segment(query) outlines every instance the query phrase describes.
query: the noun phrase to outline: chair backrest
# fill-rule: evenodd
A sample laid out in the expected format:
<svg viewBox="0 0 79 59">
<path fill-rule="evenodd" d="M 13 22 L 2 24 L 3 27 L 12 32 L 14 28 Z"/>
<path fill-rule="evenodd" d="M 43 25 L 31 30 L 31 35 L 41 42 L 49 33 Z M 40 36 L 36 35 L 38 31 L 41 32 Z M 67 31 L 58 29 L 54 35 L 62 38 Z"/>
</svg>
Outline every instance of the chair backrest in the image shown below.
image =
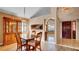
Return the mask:
<svg viewBox="0 0 79 59">
<path fill-rule="evenodd" d="M 18 45 L 22 45 L 22 42 L 19 34 L 16 34 L 16 40 Z"/>
<path fill-rule="evenodd" d="M 37 33 L 37 35 L 35 39 L 36 41 L 36 46 L 40 45 L 41 44 L 42 32 L 38 32 L 40 33 Z"/>
<path fill-rule="evenodd" d="M 34 38 L 35 38 L 36 34 L 36 31 L 32 31 L 31 37 Z"/>
</svg>

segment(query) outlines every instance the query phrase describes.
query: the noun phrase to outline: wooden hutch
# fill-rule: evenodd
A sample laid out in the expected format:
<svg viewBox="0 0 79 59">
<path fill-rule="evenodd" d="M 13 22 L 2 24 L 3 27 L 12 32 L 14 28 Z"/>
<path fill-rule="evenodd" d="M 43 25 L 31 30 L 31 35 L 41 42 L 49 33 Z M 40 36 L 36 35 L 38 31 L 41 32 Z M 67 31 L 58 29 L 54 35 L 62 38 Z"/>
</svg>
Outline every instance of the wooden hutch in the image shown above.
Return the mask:
<svg viewBox="0 0 79 59">
<path fill-rule="evenodd" d="M 15 33 L 21 34 L 25 33 L 23 34 L 28 34 L 28 31 L 27 31 L 29 28 L 30 27 L 25 25 L 28 25 L 29 22 L 27 21 L 28 19 L 25 20 L 20 18 L 18 19 L 6 17 L 3 17 L 3 45 L 7 45 L 15 43 L 16 41 Z M 24 25 L 22 24 L 25 23 Z M 23 21 L 22 22 L 22 20 L 23 20 Z"/>
</svg>

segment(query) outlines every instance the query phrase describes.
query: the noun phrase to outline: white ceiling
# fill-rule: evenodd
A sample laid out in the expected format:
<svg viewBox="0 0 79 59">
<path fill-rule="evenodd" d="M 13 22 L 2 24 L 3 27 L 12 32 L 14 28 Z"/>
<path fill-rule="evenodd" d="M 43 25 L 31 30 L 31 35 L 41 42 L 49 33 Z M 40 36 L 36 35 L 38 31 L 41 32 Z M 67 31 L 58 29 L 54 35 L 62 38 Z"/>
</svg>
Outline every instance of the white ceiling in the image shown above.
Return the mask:
<svg viewBox="0 0 79 59">
<path fill-rule="evenodd" d="M 29 18 L 33 16 L 37 11 L 41 9 L 40 7 L 26 7 L 25 10 L 25 16 L 24 13 L 24 7 L 0 7 L 0 11 L 3 12 L 7 13 L 18 16 L 23 17 Z"/>
<path fill-rule="evenodd" d="M 51 13 L 51 8 L 47 7 L 25 7 L 25 16 L 24 13 L 24 7 L 0 7 L 0 11 L 3 12 L 7 13 L 18 16 L 22 17 L 31 18 L 38 17 L 39 16 L 46 15 Z M 68 13 L 64 13 L 62 10 L 62 7 L 60 7 L 58 13 L 59 11 L 58 15 L 59 13 L 59 19 L 62 21 L 67 21 L 72 20 L 79 19 L 79 8 L 77 7 L 71 7 L 69 12 Z M 56 13 L 53 13 L 56 11 L 53 10 L 54 8 L 52 6 L 52 11 L 52 15 Z M 56 16 L 56 15 L 55 14 L 55 16 Z"/>
<path fill-rule="evenodd" d="M 79 8 L 77 7 L 70 7 L 68 12 L 64 12 L 62 8 L 59 9 L 59 17 L 61 21 L 67 21 L 79 19 Z"/>
<path fill-rule="evenodd" d="M 0 10 L 1 12 L 9 13 L 9 14 L 16 15 L 16 16 L 20 16 L 21 17 L 31 18 L 32 17 L 32 18 L 35 17 L 46 14 L 46 13 L 49 14 L 49 8 L 46 7 L 0 7 Z M 25 13 L 24 13 L 24 8 L 25 8 Z M 24 15 L 24 14 L 26 14 Z M 39 15 L 39 14 L 41 14 Z M 48 13 L 47 12 L 48 12 Z"/>
</svg>

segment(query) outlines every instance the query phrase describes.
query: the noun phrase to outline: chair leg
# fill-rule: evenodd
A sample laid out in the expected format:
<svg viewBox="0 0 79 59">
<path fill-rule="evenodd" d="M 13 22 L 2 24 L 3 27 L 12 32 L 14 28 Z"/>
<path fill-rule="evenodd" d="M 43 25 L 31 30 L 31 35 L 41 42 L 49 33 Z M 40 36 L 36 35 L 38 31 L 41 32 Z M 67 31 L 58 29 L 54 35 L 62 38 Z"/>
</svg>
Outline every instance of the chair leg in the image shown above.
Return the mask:
<svg viewBox="0 0 79 59">
<path fill-rule="evenodd" d="M 21 50 L 22 52 L 22 48 L 21 46 Z"/>
<path fill-rule="evenodd" d="M 15 50 L 18 51 L 18 49 Z"/>
<path fill-rule="evenodd" d="M 16 51 L 18 51 L 19 48 L 22 52 L 22 47 L 17 47 Z"/>
<path fill-rule="evenodd" d="M 41 44 L 40 47 L 40 51 L 42 51 L 41 48 Z"/>
<path fill-rule="evenodd" d="M 18 50 L 18 45 L 16 50 L 17 52 Z"/>
<path fill-rule="evenodd" d="M 39 52 L 40 50 L 41 52 L 41 47 L 37 48 L 39 47 L 36 47 L 35 50 L 36 52 L 38 48 Z"/>
</svg>

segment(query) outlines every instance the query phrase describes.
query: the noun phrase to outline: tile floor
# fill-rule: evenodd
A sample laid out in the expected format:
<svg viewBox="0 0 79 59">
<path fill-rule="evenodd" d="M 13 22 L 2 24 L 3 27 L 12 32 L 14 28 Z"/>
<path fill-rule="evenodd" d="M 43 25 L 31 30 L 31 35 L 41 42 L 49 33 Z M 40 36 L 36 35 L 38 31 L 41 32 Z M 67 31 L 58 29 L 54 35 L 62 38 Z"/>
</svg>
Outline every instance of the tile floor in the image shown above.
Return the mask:
<svg viewBox="0 0 79 59">
<path fill-rule="evenodd" d="M 75 49 L 67 47 L 62 46 L 55 44 L 47 42 L 42 42 L 41 49 L 42 47 L 42 51 L 77 51 L 79 50 Z M 5 46 L 1 47 L 3 46 L 0 47 L 0 51 L 16 51 L 16 46 L 17 48 L 16 43 L 13 44 Z"/>
<path fill-rule="evenodd" d="M 56 44 L 45 42 L 43 42 L 42 47 L 42 51 L 77 51 L 79 50 L 67 47 L 61 46 Z"/>
</svg>

